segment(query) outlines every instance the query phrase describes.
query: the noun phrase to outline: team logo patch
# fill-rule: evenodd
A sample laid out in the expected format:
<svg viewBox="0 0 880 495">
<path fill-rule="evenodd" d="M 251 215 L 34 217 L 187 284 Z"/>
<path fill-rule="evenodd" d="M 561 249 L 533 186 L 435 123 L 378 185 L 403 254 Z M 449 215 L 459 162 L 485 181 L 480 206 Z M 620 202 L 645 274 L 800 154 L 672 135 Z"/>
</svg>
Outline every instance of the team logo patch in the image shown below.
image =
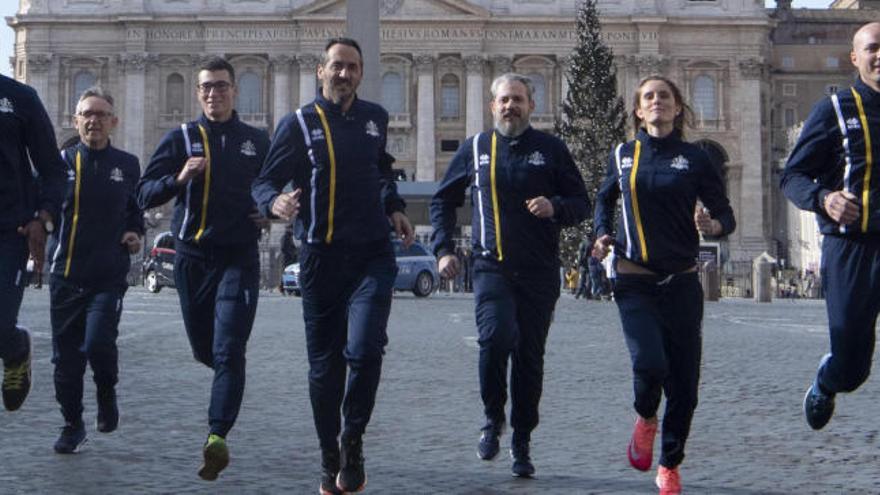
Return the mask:
<svg viewBox="0 0 880 495">
<path fill-rule="evenodd" d="M 670 165 L 671 168 L 682 171 L 689 169 L 689 161 L 682 155 L 677 155 L 672 161 Z"/>
<path fill-rule="evenodd" d="M 10 113 L 14 112 L 14 109 L 11 101 L 7 98 L 3 98 L 1 99 L 0 100 L 0 112 L 5 113 Z"/>
<path fill-rule="evenodd" d="M 323 140 L 325 139 L 324 134 L 322 129 L 312 129 L 310 132 L 312 141 Z"/>
<path fill-rule="evenodd" d="M 621 168 L 623 169 L 627 169 L 632 168 L 633 164 L 633 158 L 631 157 L 623 157 L 621 160 Z"/>
<path fill-rule="evenodd" d="M 197 153 L 201 154 L 204 153 L 204 148 L 202 143 L 197 141 L 197 142 L 192 143 L 191 149 L 194 154 Z"/>
<path fill-rule="evenodd" d="M 246 140 L 241 146 L 240 152 L 244 155 L 251 157 L 256 156 L 256 147 L 251 140 Z"/>
<path fill-rule="evenodd" d="M 528 163 L 534 166 L 543 166 L 546 164 L 544 156 L 538 151 L 534 151 L 530 156 L 529 154 Z"/>
<path fill-rule="evenodd" d="M 861 127 L 860 122 L 858 118 L 852 117 L 854 118 L 851 118 L 846 121 L 846 125 L 848 130 L 857 130 L 861 129 Z"/>
<path fill-rule="evenodd" d="M 380 135 L 379 130 L 377 124 L 371 120 L 366 123 L 366 134 L 378 138 Z"/>
<path fill-rule="evenodd" d="M 490 158 L 488 154 L 482 154 L 479 156 L 479 160 L 478 162 L 480 166 L 484 166 L 489 165 L 490 161 Z"/>
<path fill-rule="evenodd" d="M 75 173 L 74 169 L 70 168 L 67 171 L 68 182 L 69 181 L 75 181 L 76 177 L 76 173 Z"/>
<path fill-rule="evenodd" d="M 122 182 L 124 181 L 124 177 L 122 171 L 117 167 L 115 167 L 111 170 L 110 175 L 110 180 L 116 182 Z"/>
</svg>

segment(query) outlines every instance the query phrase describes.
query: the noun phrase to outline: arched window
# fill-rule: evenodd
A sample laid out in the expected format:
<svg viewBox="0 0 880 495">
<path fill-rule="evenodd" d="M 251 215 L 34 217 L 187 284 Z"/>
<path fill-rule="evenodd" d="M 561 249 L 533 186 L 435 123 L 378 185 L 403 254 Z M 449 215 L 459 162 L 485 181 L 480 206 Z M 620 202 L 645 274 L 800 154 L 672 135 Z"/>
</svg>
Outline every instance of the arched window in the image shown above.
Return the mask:
<svg viewBox="0 0 880 495">
<path fill-rule="evenodd" d="M 238 84 L 238 99 L 237 108 L 238 112 L 244 115 L 263 114 L 262 105 L 262 86 L 260 76 L 253 72 L 246 72 L 239 77 Z"/>
<path fill-rule="evenodd" d="M 536 73 L 527 74 L 532 83 L 534 88 L 534 90 L 532 97 L 535 103 L 535 108 L 534 113 L 539 115 L 548 113 L 547 108 L 546 81 L 543 75 Z"/>
<path fill-rule="evenodd" d="M 72 90 L 70 96 L 70 114 L 74 113 L 80 96 L 84 91 L 96 85 L 97 80 L 95 75 L 91 71 L 85 70 L 81 70 L 74 75 L 72 82 Z"/>
<path fill-rule="evenodd" d="M 382 77 L 382 105 L 389 114 L 399 114 L 405 112 L 405 99 L 403 89 L 403 77 L 397 72 L 386 72 Z"/>
<path fill-rule="evenodd" d="M 460 87 L 459 78 L 453 74 L 446 74 L 441 79 L 441 118 L 456 119 L 460 117 Z"/>
<path fill-rule="evenodd" d="M 701 75 L 694 78 L 693 94 L 694 112 L 698 122 L 707 121 L 713 121 L 718 119 L 717 103 L 715 82 L 712 77 L 705 75 Z"/>
<path fill-rule="evenodd" d="M 165 114 L 182 114 L 184 109 L 184 79 L 180 74 L 174 73 L 168 76 L 166 80 L 165 97 Z"/>
</svg>

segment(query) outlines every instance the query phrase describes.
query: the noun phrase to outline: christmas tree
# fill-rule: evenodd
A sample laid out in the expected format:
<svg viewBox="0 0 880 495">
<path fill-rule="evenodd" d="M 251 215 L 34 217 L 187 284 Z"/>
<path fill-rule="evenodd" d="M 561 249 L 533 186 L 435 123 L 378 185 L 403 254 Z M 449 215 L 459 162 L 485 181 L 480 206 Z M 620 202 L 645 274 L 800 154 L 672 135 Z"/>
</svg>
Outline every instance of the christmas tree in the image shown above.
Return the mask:
<svg viewBox="0 0 880 495">
<path fill-rule="evenodd" d="M 597 0 L 585 0 L 579 8 L 576 21 L 577 42 L 572 52 L 565 76 L 570 84 L 562 106 L 562 118 L 556 122 L 556 132 L 567 144 L 586 184 L 589 197 L 593 201 L 606 171 L 608 156 L 613 146 L 625 139 L 625 108 L 623 100 L 617 93 L 617 79 L 612 50 L 602 41 Z M 572 266 L 575 262 L 579 244 L 584 238 L 593 241 L 593 221 L 591 217 L 580 225 L 564 230 L 561 235 L 560 254 L 563 266 Z"/>
</svg>

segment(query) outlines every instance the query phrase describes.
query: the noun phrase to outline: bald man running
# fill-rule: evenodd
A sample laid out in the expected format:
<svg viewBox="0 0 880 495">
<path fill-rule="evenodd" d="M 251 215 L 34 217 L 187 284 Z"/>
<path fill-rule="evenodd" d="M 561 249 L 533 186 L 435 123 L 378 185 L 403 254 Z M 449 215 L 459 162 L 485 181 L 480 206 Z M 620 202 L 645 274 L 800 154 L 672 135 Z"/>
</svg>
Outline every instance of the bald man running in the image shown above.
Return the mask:
<svg viewBox="0 0 880 495">
<path fill-rule="evenodd" d="M 875 164 L 880 155 L 880 22 L 872 22 L 859 27 L 853 38 L 851 60 L 859 73 L 853 85 L 823 99 L 813 109 L 785 167 L 781 182 L 783 193 L 799 208 L 815 212 L 823 235 L 821 272 L 830 330 L 831 350 L 821 361 L 817 374 L 804 399 L 804 410 L 807 422 L 815 431 L 823 428 L 833 415 L 835 393 L 855 391 L 869 376 L 875 341 L 875 324 L 880 308 L 880 172 Z"/>
</svg>

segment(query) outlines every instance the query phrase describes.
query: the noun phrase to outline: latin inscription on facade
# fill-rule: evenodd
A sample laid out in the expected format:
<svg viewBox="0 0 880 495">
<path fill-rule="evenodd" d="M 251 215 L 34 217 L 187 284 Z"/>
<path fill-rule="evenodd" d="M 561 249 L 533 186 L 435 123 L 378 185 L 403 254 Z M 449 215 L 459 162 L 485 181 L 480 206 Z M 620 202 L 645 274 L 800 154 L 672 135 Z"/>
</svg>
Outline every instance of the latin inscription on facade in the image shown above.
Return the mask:
<svg viewBox="0 0 880 495">
<path fill-rule="evenodd" d="M 181 27 L 150 27 L 145 29 L 133 28 L 128 30 L 127 37 L 129 41 L 165 42 L 293 42 L 301 40 L 323 40 L 344 35 L 344 29 L 327 27 L 209 27 L 203 28 Z M 422 28 L 400 27 L 384 27 L 379 30 L 382 41 L 442 41 L 447 40 L 486 41 L 557 41 L 569 43 L 577 39 L 574 29 L 504 28 L 483 29 L 476 27 L 426 27 Z M 631 31 L 607 31 L 602 33 L 603 40 L 613 44 L 658 41 L 659 35 L 654 31 L 645 32 Z"/>
</svg>

